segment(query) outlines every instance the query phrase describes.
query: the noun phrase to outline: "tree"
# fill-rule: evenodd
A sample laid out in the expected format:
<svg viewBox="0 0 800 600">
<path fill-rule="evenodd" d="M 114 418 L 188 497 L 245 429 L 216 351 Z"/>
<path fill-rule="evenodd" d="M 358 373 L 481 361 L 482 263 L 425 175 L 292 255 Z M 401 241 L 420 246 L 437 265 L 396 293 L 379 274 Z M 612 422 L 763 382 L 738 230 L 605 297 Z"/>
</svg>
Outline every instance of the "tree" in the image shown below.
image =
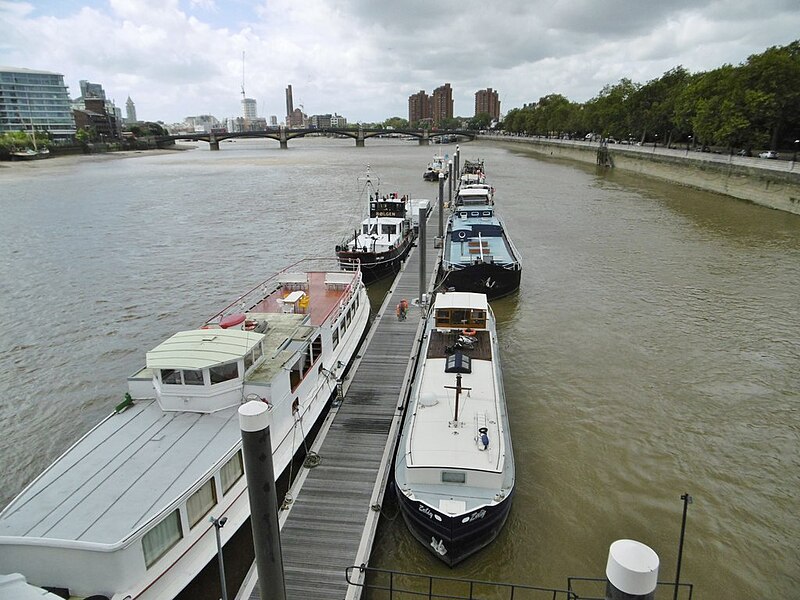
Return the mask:
<svg viewBox="0 0 800 600">
<path fill-rule="evenodd" d="M 482 112 L 477 115 L 471 119 L 468 124 L 468 129 L 473 130 L 479 130 L 488 129 L 492 122 L 492 116 L 487 112 Z"/>
<path fill-rule="evenodd" d="M 382 128 L 401 129 L 408 129 L 410 123 L 406 119 L 399 117 L 392 117 L 383 122 Z"/>
</svg>

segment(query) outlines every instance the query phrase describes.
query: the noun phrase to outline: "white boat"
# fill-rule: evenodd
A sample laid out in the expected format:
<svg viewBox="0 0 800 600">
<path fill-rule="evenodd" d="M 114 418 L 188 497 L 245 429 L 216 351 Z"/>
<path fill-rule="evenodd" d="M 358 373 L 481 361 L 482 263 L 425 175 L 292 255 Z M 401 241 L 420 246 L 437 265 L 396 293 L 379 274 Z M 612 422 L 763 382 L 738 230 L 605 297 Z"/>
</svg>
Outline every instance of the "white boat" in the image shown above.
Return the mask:
<svg viewBox="0 0 800 600">
<path fill-rule="evenodd" d="M 497 536 L 508 516 L 514 491 L 515 470 L 494 317 L 484 294 L 458 292 L 438 293 L 425 327 L 425 337 L 395 461 L 395 484 L 401 513 L 411 533 L 432 553 L 451 567 L 486 546 Z"/>
<path fill-rule="evenodd" d="M 336 246 L 336 253 L 342 267 L 347 268 L 351 265 L 359 264 L 364 281 L 368 284 L 398 272 L 412 247 L 415 235 L 411 217 L 412 206 L 407 196 L 401 196 L 395 192 L 381 196 L 368 171 L 365 180 L 364 191 L 368 198 L 368 217 L 362 220 L 360 227 Z"/>
<path fill-rule="evenodd" d="M 360 272 L 339 270 L 335 259 L 301 261 L 258 285 L 197 329 L 177 333 L 146 354 L 146 366 L 129 378 L 127 398 L 109 416 L 80 439 L 18 495 L 0 514 L 0 573 L 21 573 L 36 586 L 66 588 L 75 596 L 101 595 L 114 600 L 173 599 L 216 555 L 215 530 L 209 519 L 227 517 L 227 526 L 220 530 L 224 545 L 250 515 L 237 412 L 241 403 L 256 399 L 268 403 L 274 419 L 271 431 L 275 477 L 283 472 L 325 410 L 368 325 L 369 303 Z"/>
</svg>

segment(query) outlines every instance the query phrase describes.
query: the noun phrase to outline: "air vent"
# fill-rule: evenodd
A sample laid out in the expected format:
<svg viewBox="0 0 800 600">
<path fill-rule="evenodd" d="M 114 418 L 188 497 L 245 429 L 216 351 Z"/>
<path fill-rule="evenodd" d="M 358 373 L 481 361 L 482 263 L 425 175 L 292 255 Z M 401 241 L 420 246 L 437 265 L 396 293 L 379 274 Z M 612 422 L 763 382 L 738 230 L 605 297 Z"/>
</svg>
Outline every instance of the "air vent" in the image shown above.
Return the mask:
<svg viewBox="0 0 800 600">
<path fill-rule="evenodd" d="M 457 352 L 447 357 L 445 372 L 448 373 L 471 373 L 471 357 L 460 352 Z"/>
</svg>

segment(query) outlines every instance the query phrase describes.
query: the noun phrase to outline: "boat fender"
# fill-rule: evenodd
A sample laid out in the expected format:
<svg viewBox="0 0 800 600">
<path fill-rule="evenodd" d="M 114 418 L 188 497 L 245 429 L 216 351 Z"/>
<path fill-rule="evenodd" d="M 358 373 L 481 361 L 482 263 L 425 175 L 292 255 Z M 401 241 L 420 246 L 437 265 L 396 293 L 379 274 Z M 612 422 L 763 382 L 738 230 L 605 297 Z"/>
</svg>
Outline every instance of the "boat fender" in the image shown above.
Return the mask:
<svg viewBox="0 0 800 600">
<path fill-rule="evenodd" d="M 245 323 L 244 324 L 243 329 L 246 331 L 254 331 L 258 325 L 258 321 L 254 319 L 248 319 L 243 322 Z"/>
<path fill-rule="evenodd" d="M 480 442 L 484 445 L 483 450 L 487 450 L 489 445 L 488 428 L 484 427 L 479 428 Z"/>
<path fill-rule="evenodd" d="M 468 329 L 463 330 L 463 335 L 467 336 L 472 337 L 476 336 L 476 330 L 471 328 L 466 328 Z"/>
</svg>

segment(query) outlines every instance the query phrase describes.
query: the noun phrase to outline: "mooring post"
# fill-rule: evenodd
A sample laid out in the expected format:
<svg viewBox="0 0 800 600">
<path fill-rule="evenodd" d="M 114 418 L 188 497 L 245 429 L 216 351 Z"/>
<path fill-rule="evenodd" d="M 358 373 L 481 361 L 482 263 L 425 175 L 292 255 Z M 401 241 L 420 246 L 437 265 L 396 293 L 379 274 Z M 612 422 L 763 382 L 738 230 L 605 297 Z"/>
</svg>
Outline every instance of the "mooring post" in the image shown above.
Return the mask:
<svg viewBox="0 0 800 600">
<path fill-rule="evenodd" d="M 427 290 L 426 279 L 426 267 L 425 263 L 426 251 L 426 233 L 427 211 L 420 210 L 418 240 L 417 249 L 420 254 L 419 288 L 419 304 L 422 309 L 423 297 Z"/>
<path fill-rule="evenodd" d="M 457 179 L 461 178 L 460 177 L 459 162 L 460 164 L 460 148 L 457 144 L 456 149 L 454 156 L 454 174 Z M 457 187 L 456 190 L 457 193 Z M 458 184 L 453 184 L 456 185 Z"/>
<path fill-rule="evenodd" d="M 439 212 L 438 219 L 438 238 L 443 241 L 444 229 L 443 215 L 444 211 L 443 209 L 444 199 L 444 183 L 445 175 L 442 171 L 439 174 L 439 187 L 438 208 Z"/>
<path fill-rule="evenodd" d="M 272 453 L 270 429 L 272 418 L 269 405 L 259 401 L 251 401 L 239 407 L 238 412 L 241 432 L 245 474 L 247 479 L 256 567 L 261 598 L 273 600 L 286 600 L 284 577 L 278 517 L 278 507 Z"/>
<path fill-rule="evenodd" d="M 448 177 L 449 183 L 448 190 L 449 188 L 448 195 L 448 206 L 452 209 L 454 181 L 453 180 L 453 163 L 452 159 L 448 161 Z"/>
</svg>

